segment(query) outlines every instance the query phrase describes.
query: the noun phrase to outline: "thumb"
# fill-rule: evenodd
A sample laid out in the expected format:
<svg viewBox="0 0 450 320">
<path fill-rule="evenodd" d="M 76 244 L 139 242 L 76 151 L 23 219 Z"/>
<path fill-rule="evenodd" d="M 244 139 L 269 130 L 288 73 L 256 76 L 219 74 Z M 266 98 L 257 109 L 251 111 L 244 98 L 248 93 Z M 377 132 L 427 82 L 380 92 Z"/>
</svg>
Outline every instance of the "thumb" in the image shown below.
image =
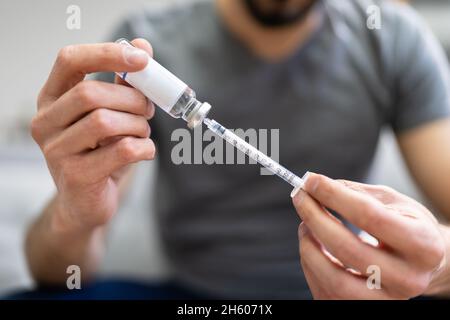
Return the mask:
<svg viewBox="0 0 450 320">
<path fill-rule="evenodd" d="M 138 38 L 131 41 L 131 43 L 136 47 L 141 49 L 145 51 L 152 57 L 153 57 L 153 49 L 150 43 L 146 40 L 142 38 Z"/>
<path fill-rule="evenodd" d="M 153 49 L 150 43 L 146 40 L 142 38 L 138 38 L 133 40 L 132 39 L 131 44 L 134 46 L 145 51 L 152 57 L 153 57 Z M 129 84 L 118 76 L 116 75 L 115 79 L 115 83 L 123 85 L 130 86 Z"/>
</svg>

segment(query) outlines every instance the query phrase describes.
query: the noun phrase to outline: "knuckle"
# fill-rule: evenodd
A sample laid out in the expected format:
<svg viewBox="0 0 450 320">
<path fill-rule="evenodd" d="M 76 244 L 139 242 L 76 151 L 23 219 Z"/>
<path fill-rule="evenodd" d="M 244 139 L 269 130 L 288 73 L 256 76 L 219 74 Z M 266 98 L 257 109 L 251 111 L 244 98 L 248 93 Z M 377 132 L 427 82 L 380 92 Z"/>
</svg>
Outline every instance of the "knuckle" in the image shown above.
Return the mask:
<svg viewBox="0 0 450 320">
<path fill-rule="evenodd" d="M 152 140 L 148 140 L 150 141 L 150 146 L 148 152 L 148 158 L 150 159 L 154 159 L 155 157 L 156 152 L 156 148 L 154 142 Z"/>
<path fill-rule="evenodd" d="M 73 54 L 74 56 L 75 46 L 73 45 L 69 45 L 60 49 L 57 55 L 56 64 L 67 67 L 70 66 L 72 60 Z"/>
<path fill-rule="evenodd" d="M 360 210 L 362 214 L 355 216 L 356 224 L 364 230 L 367 230 L 367 228 L 377 228 L 381 227 L 382 221 L 380 213 L 381 207 L 371 201 L 365 201 L 360 204 Z"/>
<path fill-rule="evenodd" d="M 445 254 L 446 250 L 445 245 L 442 241 L 437 241 L 431 245 L 429 249 L 429 253 L 431 257 L 431 260 L 435 262 L 436 264 L 440 264 L 443 260 L 445 258 Z"/>
<path fill-rule="evenodd" d="M 57 144 L 54 141 L 50 141 L 52 142 L 47 143 L 42 147 L 42 151 L 46 159 L 50 159 L 53 158 L 53 157 L 56 152 L 57 148 Z"/>
<path fill-rule="evenodd" d="M 38 115 L 35 115 L 32 119 L 30 123 L 30 132 L 33 139 L 39 144 L 41 143 L 42 135 L 41 123 L 40 118 Z"/>
<path fill-rule="evenodd" d="M 443 241 L 437 237 L 434 240 L 433 237 L 425 243 L 419 250 L 425 253 L 423 261 L 425 262 L 425 267 L 430 268 L 437 268 L 441 263 L 445 257 L 445 253 L 446 249 Z"/>
<path fill-rule="evenodd" d="M 117 55 L 117 44 L 109 43 L 104 43 L 100 48 L 100 53 L 99 51 L 100 56 L 103 60 L 107 60 L 114 56 L 115 55 Z"/>
<path fill-rule="evenodd" d="M 129 137 L 128 137 L 121 139 L 118 144 L 118 155 L 123 162 L 128 163 L 133 161 L 137 158 L 138 154 L 138 151 L 136 147 L 133 139 Z"/>
<path fill-rule="evenodd" d="M 103 137 L 101 138 L 107 137 L 113 128 L 112 123 L 111 117 L 108 110 L 100 108 L 95 110 L 91 112 L 89 122 L 90 122 L 90 126 L 94 132 L 99 132 L 99 134 Z"/>
<path fill-rule="evenodd" d="M 111 220 L 113 213 L 112 211 L 108 212 L 107 212 L 98 216 L 97 217 L 96 221 L 98 226 L 103 226 L 105 225 Z"/>
<path fill-rule="evenodd" d="M 431 226 L 426 223 L 416 223 L 410 226 L 411 234 L 408 240 L 411 248 L 410 254 L 419 265 L 425 269 L 434 268 L 440 264 L 444 258 L 446 250 L 445 243 L 440 233 L 436 231 L 434 226 Z"/>
<path fill-rule="evenodd" d="M 148 116 L 149 119 L 151 119 L 155 116 L 155 112 L 156 112 L 154 103 L 148 100 L 144 97 L 146 105 L 150 105 L 150 112 Z"/>
<path fill-rule="evenodd" d="M 61 148 L 61 142 L 57 139 L 52 139 L 44 144 L 41 148 L 44 156 L 46 160 L 50 163 L 57 163 L 64 158 L 64 152 Z"/>
<path fill-rule="evenodd" d="M 142 115 L 146 115 L 148 106 L 151 105 L 151 110 L 153 114 L 153 107 L 152 102 L 146 98 L 144 94 L 141 93 L 141 92 L 134 88 L 127 88 L 129 91 L 130 102 L 131 100 L 133 102 L 132 106 L 133 110 L 136 114 Z"/>
<path fill-rule="evenodd" d="M 380 192 L 385 200 L 386 201 L 393 202 L 404 197 L 406 197 L 394 189 L 388 186 L 382 185 L 378 185 L 376 186 Z"/>
<path fill-rule="evenodd" d="M 307 262 L 309 255 L 309 253 L 311 249 L 311 245 L 310 240 L 304 237 L 300 239 L 300 247 L 299 249 L 300 255 L 302 262 Z M 299 235 L 300 237 L 300 234 Z"/>
<path fill-rule="evenodd" d="M 384 193 L 389 194 L 397 194 L 397 191 L 390 187 L 385 185 L 376 185 L 377 188 Z"/>
<path fill-rule="evenodd" d="M 42 88 L 39 93 L 37 97 L 37 110 L 42 109 L 40 108 L 44 105 L 45 101 L 46 94 L 44 90 L 44 88 Z"/>
<path fill-rule="evenodd" d="M 140 123 L 139 128 L 140 128 L 139 133 L 143 138 L 146 138 L 150 136 L 151 130 L 151 129 L 148 123 L 145 119 L 141 118 L 139 119 Z"/>
<path fill-rule="evenodd" d="M 92 81 L 86 80 L 81 82 L 76 86 L 75 90 L 75 94 L 77 99 L 83 102 L 83 104 L 88 105 L 95 104 L 96 102 L 96 98 L 94 84 Z"/>
<path fill-rule="evenodd" d="M 360 209 L 364 214 L 365 215 L 372 217 L 377 209 L 375 207 L 374 203 L 370 201 L 362 201 L 360 205 Z"/>
</svg>

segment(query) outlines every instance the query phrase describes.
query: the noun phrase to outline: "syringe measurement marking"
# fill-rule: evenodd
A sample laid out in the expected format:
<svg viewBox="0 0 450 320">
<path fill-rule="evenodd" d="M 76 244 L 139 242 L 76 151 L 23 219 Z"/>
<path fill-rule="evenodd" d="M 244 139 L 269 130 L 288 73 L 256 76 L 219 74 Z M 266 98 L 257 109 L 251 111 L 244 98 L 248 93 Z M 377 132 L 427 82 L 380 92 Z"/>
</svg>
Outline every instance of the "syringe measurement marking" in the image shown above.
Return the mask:
<svg viewBox="0 0 450 320">
<path fill-rule="evenodd" d="M 215 121 L 206 118 L 204 121 L 208 128 L 215 133 L 242 152 L 259 163 L 263 166 L 289 183 L 295 187 L 299 186 L 303 184 L 303 180 L 263 153 Z"/>
<path fill-rule="evenodd" d="M 248 156 L 267 168 L 287 181 L 292 184 L 295 175 L 289 172 L 287 169 L 283 170 L 278 166 L 275 168 L 273 168 L 272 159 L 269 158 L 251 145 L 247 146 L 242 143 L 239 143 L 238 139 L 234 138 L 228 131 L 223 131 L 223 138 L 227 141 L 231 143 L 237 148 L 243 152 Z"/>
</svg>

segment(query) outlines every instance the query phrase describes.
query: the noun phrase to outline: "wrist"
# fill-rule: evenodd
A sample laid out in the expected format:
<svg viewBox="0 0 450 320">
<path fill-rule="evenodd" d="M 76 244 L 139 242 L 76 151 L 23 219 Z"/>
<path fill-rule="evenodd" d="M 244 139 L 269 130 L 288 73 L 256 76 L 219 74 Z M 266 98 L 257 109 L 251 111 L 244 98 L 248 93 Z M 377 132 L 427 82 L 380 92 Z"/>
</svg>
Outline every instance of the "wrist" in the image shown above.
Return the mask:
<svg viewBox="0 0 450 320">
<path fill-rule="evenodd" d="M 61 215 L 58 196 L 55 196 L 49 204 L 43 213 L 30 228 L 27 234 L 25 249 L 30 270 L 33 276 L 38 282 L 56 284 L 58 284 L 67 278 L 66 270 L 69 265 L 78 265 L 83 271 L 83 277 L 87 278 L 94 273 L 100 261 L 103 254 L 103 248 L 105 228 L 96 228 L 92 229 L 75 227 L 70 224 L 66 224 L 64 219 L 58 220 L 64 215 Z"/>
<path fill-rule="evenodd" d="M 438 268 L 434 273 L 432 279 L 428 288 L 425 294 L 427 295 L 431 295 L 450 296 L 450 227 L 442 225 L 439 225 L 439 228 L 443 237 L 445 245 L 445 255 L 441 264 Z"/>
<path fill-rule="evenodd" d="M 49 225 L 50 233 L 57 236 L 59 238 L 69 238 L 75 236 L 79 238 L 83 236 L 83 235 L 88 236 L 94 232 L 97 227 L 93 226 L 84 225 L 74 218 L 77 216 L 69 210 L 71 209 L 67 207 L 59 194 L 57 194 L 54 199 L 51 205 L 49 220 Z"/>
</svg>

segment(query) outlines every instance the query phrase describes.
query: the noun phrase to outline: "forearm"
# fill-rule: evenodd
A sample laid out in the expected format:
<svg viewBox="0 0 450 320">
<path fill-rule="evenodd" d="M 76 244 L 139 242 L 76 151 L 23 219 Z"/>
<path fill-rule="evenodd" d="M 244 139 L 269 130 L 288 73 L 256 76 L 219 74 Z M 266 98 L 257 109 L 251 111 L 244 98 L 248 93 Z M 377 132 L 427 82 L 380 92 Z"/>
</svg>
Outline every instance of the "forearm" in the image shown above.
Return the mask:
<svg viewBox="0 0 450 320">
<path fill-rule="evenodd" d="M 60 229 L 55 222 L 55 215 L 59 209 L 57 196 L 55 196 L 35 223 L 30 228 L 27 235 L 25 247 L 26 255 L 30 271 L 37 282 L 47 284 L 63 284 L 66 280 L 68 276 L 66 272 L 68 266 L 73 265 L 78 265 L 81 269 L 81 275 L 83 279 L 87 279 L 91 277 L 96 270 L 102 255 L 104 243 L 104 227 L 87 230 L 79 229 Z"/>
<path fill-rule="evenodd" d="M 437 270 L 429 287 L 426 293 L 428 295 L 438 296 L 445 297 L 450 297 L 450 227 L 448 226 L 441 225 L 441 230 L 446 243 L 446 247 L 445 260 L 443 264 L 441 269 Z"/>
</svg>

